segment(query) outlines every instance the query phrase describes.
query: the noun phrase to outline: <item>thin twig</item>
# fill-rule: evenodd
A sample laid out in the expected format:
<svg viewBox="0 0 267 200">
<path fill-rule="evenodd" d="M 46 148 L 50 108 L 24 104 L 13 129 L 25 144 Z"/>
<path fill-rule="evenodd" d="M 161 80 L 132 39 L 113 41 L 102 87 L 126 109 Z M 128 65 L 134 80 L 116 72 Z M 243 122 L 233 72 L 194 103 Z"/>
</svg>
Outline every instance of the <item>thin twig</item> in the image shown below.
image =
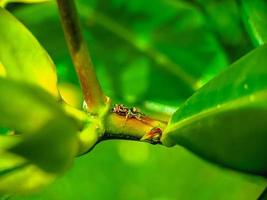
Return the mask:
<svg viewBox="0 0 267 200">
<path fill-rule="evenodd" d="M 88 111 L 93 113 L 97 113 L 98 109 L 105 104 L 106 98 L 103 93 L 100 85 L 97 79 L 86 43 L 82 35 L 79 22 L 76 8 L 73 0 L 57 0 L 58 7 L 60 12 L 61 20 L 65 35 L 74 65 L 77 74 L 80 81 L 81 86 L 86 104 L 87 104 Z"/>
</svg>

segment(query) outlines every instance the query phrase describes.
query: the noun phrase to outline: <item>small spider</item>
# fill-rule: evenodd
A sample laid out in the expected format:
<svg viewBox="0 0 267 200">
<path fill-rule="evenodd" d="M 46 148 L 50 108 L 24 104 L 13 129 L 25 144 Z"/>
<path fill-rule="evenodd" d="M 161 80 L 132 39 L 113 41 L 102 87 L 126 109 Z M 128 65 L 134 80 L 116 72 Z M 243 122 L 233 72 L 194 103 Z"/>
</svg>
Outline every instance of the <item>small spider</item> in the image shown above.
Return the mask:
<svg viewBox="0 0 267 200">
<path fill-rule="evenodd" d="M 136 107 L 134 107 L 130 108 L 130 109 L 127 116 L 125 117 L 128 118 L 137 118 L 135 119 L 141 120 L 144 116 L 144 114 L 139 111 Z"/>
<path fill-rule="evenodd" d="M 127 117 L 126 118 L 126 119 L 137 118 L 135 119 L 141 120 L 144 115 L 144 114 L 139 111 L 136 107 L 129 108 L 125 106 L 122 104 L 114 104 L 116 105 L 112 108 L 111 112 L 115 113 L 119 115 Z"/>
<path fill-rule="evenodd" d="M 114 104 L 116 105 L 112 108 L 111 112 L 115 113 L 122 116 L 127 116 L 127 114 L 129 111 L 128 107 L 127 107 L 122 104 Z"/>
</svg>

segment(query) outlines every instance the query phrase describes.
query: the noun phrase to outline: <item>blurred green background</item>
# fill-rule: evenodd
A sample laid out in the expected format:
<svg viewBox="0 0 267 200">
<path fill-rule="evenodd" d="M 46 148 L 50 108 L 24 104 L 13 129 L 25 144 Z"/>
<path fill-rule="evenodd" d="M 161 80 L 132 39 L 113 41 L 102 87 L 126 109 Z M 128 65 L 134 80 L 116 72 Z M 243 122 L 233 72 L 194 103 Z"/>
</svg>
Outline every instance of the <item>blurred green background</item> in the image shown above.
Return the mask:
<svg viewBox="0 0 267 200">
<path fill-rule="evenodd" d="M 98 77 L 105 92 L 115 102 L 138 106 L 147 112 L 160 111 L 165 116 L 172 112 L 193 93 L 192 87 L 184 82 L 177 69 L 181 70 L 191 78 L 197 81 L 197 87 L 202 85 L 254 47 L 242 22 L 239 5 L 235 1 L 197 0 L 184 1 L 166 0 L 76 0 L 85 37 L 88 43 Z M 74 164 L 69 172 L 43 191 L 28 197 L 14 197 L 18 200 L 27 199 L 61 200 L 84 199 L 116 199 L 129 200 L 133 199 L 172 200 L 180 199 L 187 200 L 196 199 L 237 200 L 253 200 L 257 198 L 267 184 L 263 178 L 238 173 L 212 165 L 198 158 L 180 147 L 169 148 L 125 141 L 109 141 L 100 144 L 90 153 L 76 159 Z M 52 57 L 57 67 L 60 90 L 64 97 L 74 106 L 81 107 L 82 103 L 78 81 L 69 57 L 61 27 L 55 2 L 34 5 L 20 4 L 9 4 L 8 9 L 22 21 L 34 34 Z"/>
</svg>

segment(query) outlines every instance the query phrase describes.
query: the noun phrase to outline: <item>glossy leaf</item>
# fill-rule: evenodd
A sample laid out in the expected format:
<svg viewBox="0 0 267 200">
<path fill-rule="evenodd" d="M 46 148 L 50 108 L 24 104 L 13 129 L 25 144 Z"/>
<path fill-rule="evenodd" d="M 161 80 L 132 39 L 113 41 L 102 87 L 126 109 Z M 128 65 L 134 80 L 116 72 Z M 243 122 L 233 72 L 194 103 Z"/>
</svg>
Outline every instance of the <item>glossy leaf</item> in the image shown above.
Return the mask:
<svg viewBox="0 0 267 200">
<path fill-rule="evenodd" d="M 6 76 L 13 79 L 20 80 L 36 84 L 40 86 L 47 91 L 55 96 L 58 96 L 57 86 L 56 85 L 57 79 L 53 63 L 49 56 L 30 32 L 26 29 L 22 23 L 21 23 L 7 11 L 0 7 L 0 61 L 5 69 Z"/>
<path fill-rule="evenodd" d="M 9 151 L 21 156 L 45 170 L 51 172 L 58 173 L 64 171 L 70 164 L 77 151 L 77 127 L 73 120 L 66 115 L 55 100 L 48 94 L 39 88 L 23 83 L 0 78 L 0 127 L 5 127 L 16 131 L 17 135 L 9 137 L 17 137 L 21 138 L 21 142 L 13 146 L 3 148 Z"/>
<path fill-rule="evenodd" d="M 242 3 L 243 19 L 247 29 L 255 45 L 258 46 L 263 44 L 267 42 L 267 29 L 266 31 L 267 23 L 267 11 L 266 13 L 267 7 L 267 2 L 264 0 L 243 0 L 241 1 Z"/>
<path fill-rule="evenodd" d="M 267 62 L 266 58 L 267 54 L 267 44 L 251 52 L 236 62 L 227 70 L 222 73 L 207 84 L 186 101 L 174 114 L 171 119 L 164 134 L 163 143 L 167 145 L 174 143 L 179 144 L 212 161 L 236 169 L 244 171 L 263 175 L 267 175 L 267 158 L 265 155 L 267 143 L 267 67 Z"/>
</svg>

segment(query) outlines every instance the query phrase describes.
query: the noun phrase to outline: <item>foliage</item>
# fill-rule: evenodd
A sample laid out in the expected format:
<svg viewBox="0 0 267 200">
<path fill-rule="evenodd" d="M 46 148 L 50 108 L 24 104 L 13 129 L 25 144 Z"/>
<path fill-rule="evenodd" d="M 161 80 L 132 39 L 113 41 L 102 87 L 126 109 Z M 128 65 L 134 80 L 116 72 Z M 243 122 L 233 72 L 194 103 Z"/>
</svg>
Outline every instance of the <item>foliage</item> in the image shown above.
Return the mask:
<svg viewBox="0 0 267 200">
<path fill-rule="evenodd" d="M 256 174 L 266 175 L 267 167 L 264 155 L 266 143 L 266 65 L 266 29 L 267 17 L 264 11 L 266 4 L 264 0 L 235 2 L 228 0 L 221 1 L 205 0 L 184 1 L 160 0 L 156 1 L 114 0 L 108 2 L 103 0 L 77 0 L 85 37 L 89 45 L 98 76 L 105 93 L 114 101 L 138 106 L 146 113 L 166 121 L 172 116 L 162 138 L 163 145 L 169 146 L 178 143 L 209 161 L 235 169 Z M 63 100 L 80 109 L 82 105 L 81 94 L 67 50 L 54 2 L 32 5 L 11 4 L 7 7 L 35 36 L 48 52 L 57 66 L 58 85 L 53 63 L 46 52 L 28 30 L 16 19 L 4 9 L 0 9 L 0 74 L 5 77 L 0 79 L 0 130 L 1 134 L 0 193 L 27 193 L 51 182 L 69 167 L 77 151 L 83 152 L 80 142 L 81 136 L 80 132 L 81 124 L 87 123 L 85 138 L 95 142 L 95 134 L 100 121 L 90 119 L 75 108 L 71 111 L 64 107 Z M 171 149 L 123 142 L 104 143 L 88 155 L 77 159 L 72 169 L 44 192 L 26 199 L 145 199 L 256 199 L 266 185 L 266 179 L 242 174 L 211 165 L 178 147 Z M 9 136 L 14 129 L 18 137 Z M 70 91 L 67 95 L 63 95 L 65 90 Z"/>
<path fill-rule="evenodd" d="M 5 77 L 0 79 L 0 110 L 1 114 L 0 119 L 2 127 L 14 130 L 17 136 L 3 135 L 0 140 L 10 140 L 10 145 L 3 145 L 1 150 L 2 164 L 1 168 L 0 193 L 26 193 L 50 182 L 57 173 L 61 173 L 66 170 L 70 164 L 77 151 L 77 135 L 75 135 L 79 127 L 73 120 L 68 117 L 52 95 L 58 96 L 58 92 L 56 86 L 56 75 L 54 70 L 54 66 L 51 60 L 33 36 L 11 15 L 1 7 L 0 12 L 0 26 L 8 28 L 9 33 L 1 29 L 0 34 L 2 41 L 0 47 L 0 58 L 4 69 L 1 75 Z M 47 91 L 43 90 L 29 83 L 34 83 Z M 20 43 L 15 42 L 14 38 L 18 38 Z M 40 66 L 39 70 L 36 66 Z"/>
<path fill-rule="evenodd" d="M 264 157 L 254 155 L 260 155 L 265 149 L 267 139 L 265 122 L 266 110 L 266 87 L 267 73 L 266 69 L 267 63 L 265 59 L 267 54 L 267 46 L 263 45 L 237 61 L 227 70 L 216 77 L 188 99 L 173 115 L 165 131 L 165 139 L 168 144 L 172 137 L 178 144 L 180 143 L 207 158 L 236 169 L 242 170 L 263 175 L 267 174 L 267 163 Z M 257 64 L 254 63 L 257 59 Z"/>
</svg>

